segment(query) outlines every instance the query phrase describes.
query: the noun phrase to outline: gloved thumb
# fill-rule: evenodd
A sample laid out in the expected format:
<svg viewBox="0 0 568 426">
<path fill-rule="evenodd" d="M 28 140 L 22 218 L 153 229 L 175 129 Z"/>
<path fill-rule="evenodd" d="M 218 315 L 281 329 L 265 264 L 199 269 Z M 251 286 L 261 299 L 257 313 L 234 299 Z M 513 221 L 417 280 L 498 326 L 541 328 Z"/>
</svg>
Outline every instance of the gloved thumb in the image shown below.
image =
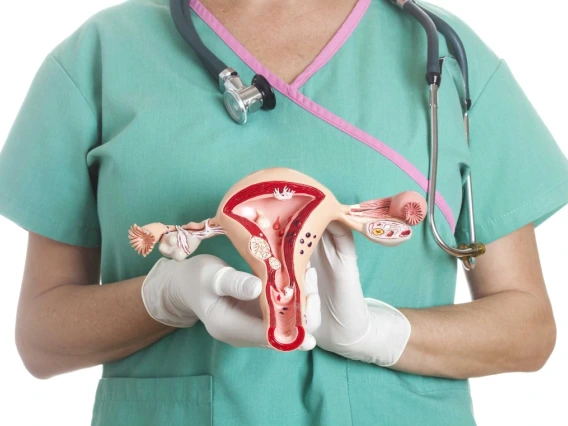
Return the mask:
<svg viewBox="0 0 568 426">
<path fill-rule="evenodd" d="M 337 221 L 333 221 L 328 224 L 327 229 L 331 236 L 335 245 L 336 251 L 342 255 L 346 257 L 357 258 L 357 257 L 354 239 L 352 231 L 348 227 Z"/>
<path fill-rule="evenodd" d="M 216 294 L 220 296 L 230 296 L 244 301 L 258 298 L 262 290 L 262 283 L 259 278 L 246 272 L 238 271 L 231 267 L 227 266 L 220 269 L 214 276 L 214 285 L 213 287 Z"/>
</svg>

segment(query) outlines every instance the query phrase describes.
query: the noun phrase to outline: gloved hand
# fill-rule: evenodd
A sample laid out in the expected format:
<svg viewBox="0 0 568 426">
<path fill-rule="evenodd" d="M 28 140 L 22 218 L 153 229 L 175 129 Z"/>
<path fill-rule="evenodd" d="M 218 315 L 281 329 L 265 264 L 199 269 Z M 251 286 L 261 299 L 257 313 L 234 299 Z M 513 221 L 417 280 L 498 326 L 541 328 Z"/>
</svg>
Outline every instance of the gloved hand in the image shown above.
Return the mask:
<svg viewBox="0 0 568 426">
<path fill-rule="evenodd" d="M 396 363 L 404 350 L 410 336 L 411 328 L 408 319 L 397 309 L 376 299 L 364 298 L 360 282 L 354 240 L 351 230 L 337 222 L 332 222 L 328 226 L 310 260 L 311 268 L 306 271 L 306 280 L 312 286 L 316 281 L 318 289 L 312 291 L 319 292 L 321 303 L 321 324 L 314 334 L 318 347 L 353 360 L 358 360 L 386 367 Z"/>
<path fill-rule="evenodd" d="M 142 297 L 146 308 L 151 317 L 164 324 L 176 327 L 191 327 L 200 319 L 212 337 L 236 347 L 257 347 L 270 348 L 266 340 L 263 320 L 258 298 L 262 291 L 262 284 L 260 279 L 253 275 L 235 270 L 217 257 L 203 254 L 180 261 L 163 258 L 157 261 L 146 277 L 142 286 Z M 315 345 L 315 338 L 307 333 L 301 350 L 311 350 Z M 320 306 L 311 302 L 311 308 L 306 313 L 308 320 L 312 317 L 319 317 L 319 312 L 313 310 Z"/>
</svg>

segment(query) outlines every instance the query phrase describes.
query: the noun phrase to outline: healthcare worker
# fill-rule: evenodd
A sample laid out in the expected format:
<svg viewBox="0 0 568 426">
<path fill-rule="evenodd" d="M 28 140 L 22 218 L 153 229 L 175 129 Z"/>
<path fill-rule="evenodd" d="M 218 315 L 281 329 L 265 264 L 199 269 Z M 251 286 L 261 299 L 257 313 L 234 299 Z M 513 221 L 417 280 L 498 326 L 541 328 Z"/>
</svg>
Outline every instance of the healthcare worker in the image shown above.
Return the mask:
<svg viewBox="0 0 568 426">
<path fill-rule="evenodd" d="M 144 259 L 131 249 L 126 232 L 133 223 L 177 223 L 213 216 L 223 195 L 237 181 L 255 170 L 276 166 L 296 169 L 324 183 L 346 205 L 411 190 L 425 194 L 429 163 L 427 87 L 424 80 L 426 38 L 419 24 L 386 0 L 349 0 L 271 1 L 191 0 L 192 20 L 205 45 L 248 80 L 261 72 L 275 89 L 277 109 L 257 112 L 244 127 L 236 125 L 226 113 L 210 76 L 176 30 L 167 0 L 130 0 L 94 16 L 45 57 L 0 156 L 0 213 L 31 232 L 17 324 L 17 345 L 30 373 L 41 378 L 104 363 L 94 407 L 93 426 L 181 425 L 475 425 L 467 378 L 512 371 L 533 371 L 543 367 L 555 343 L 555 326 L 540 267 L 533 226 L 537 226 L 568 202 L 568 162 L 516 82 L 510 70 L 462 21 L 433 5 L 419 2 L 445 19 L 462 37 L 470 63 L 471 100 L 471 147 L 467 146 L 463 129 L 459 67 L 440 39 L 444 81 L 439 92 L 440 136 L 438 182 L 435 216 L 442 237 L 453 244 L 469 240 L 462 188 L 468 168 L 472 169 L 478 239 L 488 247 L 468 276 L 475 301 L 453 306 L 458 261 L 439 248 L 425 222 L 416 228 L 412 240 L 394 249 L 371 244 L 337 225 L 328 228 L 307 272 L 311 295 L 319 294 L 321 322 L 308 346 L 288 354 L 264 348 L 256 310 L 259 284 L 227 238 L 203 241 L 199 254 L 179 263 L 161 259 L 157 249 Z"/>
</svg>

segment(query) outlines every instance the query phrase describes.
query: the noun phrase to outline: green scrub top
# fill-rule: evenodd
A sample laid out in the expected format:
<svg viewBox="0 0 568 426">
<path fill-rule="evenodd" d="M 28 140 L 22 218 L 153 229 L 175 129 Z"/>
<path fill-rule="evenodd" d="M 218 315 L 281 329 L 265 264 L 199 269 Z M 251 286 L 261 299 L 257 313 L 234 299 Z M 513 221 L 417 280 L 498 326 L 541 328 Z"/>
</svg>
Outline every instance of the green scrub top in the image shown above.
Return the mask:
<svg viewBox="0 0 568 426">
<path fill-rule="evenodd" d="M 212 217 L 223 195 L 238 180 L 255 171 L 276 166 L 292 168 L 311 176 L 330 188 L 342 203 L 353 204 L 410 190 L 426 195 L 429 164 L 429 130 L 428 88 L 425 80 L 426 38 L 418 23 L 385 0 L 360 0 L 338 32 L 309 67 L 291 84 L 287 84 L 264 68 L 197 0 L 191 0 L 193 22 L 207 47 L 249 82 L 255 73 L 263 73 L 275 88 L 278 105 L 274 111 L 255 113 L 244 127 L 234 124 L 224 110 L 217 85 L 179 35 L 171 19 L 167 0 L 131 0 L 93 16 L 44 59 L 0 156 L 0 213 L 26 229 L 64 243 L 102 249 L 101 281 L 106 284 L 147 274 L 161 254 L 156 250 L 145 259 L 132 250 L 126 233 L 131 225 L 157 222 L 180 224 Z M 94 426 L 217 425 L 316 425 L 475 425 L 468 381 L 419 376 L 347 359 L 316 347 L 313 351 L 284 353 L 256 348 L 235 348 L 210 337 L 201 322 L 190 328 L 180 329 L 126 358 L 104 365 L 93 412 Z M 471 82 L 471 150 L 466 143 L 459 97 L 463 89 L 459 69 L 441 37 L 444 76 L 439 95 L 440 149 L 436 219 L 442 237 L 450 244 L 468 241 L 466 206 L 462 190 L 468 168 L 472 169 L 478 240 L 487 244 L 533 221 L 537 226 L 568 202 L 568 162 L 514 78 L 510 70 L 463 22 L 440 8 L 424 4 L 447 20 L 463 39 L 469 57 Z M 365 296 L 379 299 L 397 307 L 421 308 L 453 304 L 458 262 L 438 248 L 425 221 L 417 227 L 410 241 L 396 248 L 381 247 L 356 234 L 360 273 Z M 198 252 L 216 255 L 238 269 L 251 271 L 227 239 L 220 237 L 202 242 Z"/>
</svg>

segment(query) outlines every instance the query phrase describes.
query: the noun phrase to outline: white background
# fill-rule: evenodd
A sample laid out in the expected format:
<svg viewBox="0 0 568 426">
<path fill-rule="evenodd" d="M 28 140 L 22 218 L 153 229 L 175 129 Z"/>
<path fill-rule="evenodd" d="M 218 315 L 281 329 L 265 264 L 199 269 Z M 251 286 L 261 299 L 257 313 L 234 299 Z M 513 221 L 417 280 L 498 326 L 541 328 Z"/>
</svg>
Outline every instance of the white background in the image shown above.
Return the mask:
<svg viewBox="0 0 568 426">
<path fill-rule="evenodd" d="M 566 42 L 568 33 L 564 15 L 539 2 L 497 2 L 493 0 L 430 0 L 464 19 L 499 56 L 506 59 L 512 70 L 566 155 L 568 155 L 568 136 L 566 119 L 568 92 L 566 84 Z M 557 346 L 547 365 L 540 372 L 529 374 L 509 374 L 471 380 L 475 413 L 479 425 L 551 425 L 568 425 L 566 381 L 568 377 L 568 311 L 565 307 L 568 289 L 564 262 L 568 260 L 566 242 L 568 235 L 568 207 L 537 228 L 537 238 L 544 274 L 555 312 L 558 329 Z M 27 232 L 0 216 L 0 234 L 3 243 L 0 247 L 0 328 L 2 380 L 2 425 L 89 425 L 95 388 L 102 369 L 97 367 L 41 381 L 30 376 L 23 367 L 14 344 L 14 328 L 16 307 L 25 258 Z M 2 54 L 0 72 L 0 147 L 5 140 L 35 73 L 47 53 L 93 14 L 102 9 L 121 2 L 114 0 L 99 0 L 95 2 L 84 2 L 73 0 L 52 0 L 48 2 L 4 2 L 0 16 L 0 50 Z M 464 302 L 470 299 L 464 278 L 460 271 L 457 302 Z"/>
</svg>

